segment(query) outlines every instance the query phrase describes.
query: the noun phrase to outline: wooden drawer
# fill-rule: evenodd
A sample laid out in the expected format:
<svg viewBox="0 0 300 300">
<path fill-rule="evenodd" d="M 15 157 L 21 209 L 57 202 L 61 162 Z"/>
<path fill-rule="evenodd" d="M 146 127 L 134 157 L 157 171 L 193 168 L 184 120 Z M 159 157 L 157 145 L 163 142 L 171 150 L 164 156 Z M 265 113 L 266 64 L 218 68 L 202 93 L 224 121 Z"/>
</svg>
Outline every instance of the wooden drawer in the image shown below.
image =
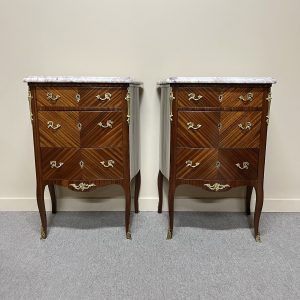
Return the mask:
<svg viewBox="0 0 300 300">
<path fill-rule="evenodd" d="M 245 87 L 237 87 L 223 88 L 220 100 L 221 100 L 221 107 L 235 107 L 239 108 L 256 107 L 262 107 L 263 100 L 265 88 L 261 87 L 254 87 L 249 86 Z"/>
<path fill-rule="evenodd" d="M 219 97 L 221 94 L 221 88 L 215 87 L 181 87 L 176 90 L 176 98 L 178 105 L 178 107 L 195 108 L 212 107 L 219 107 L 220 105 Z"/>
<path fill-rule="evenodd" d="M 105 149 L 88 149 L 60 148 L 43 148 L 41 152 L 42 158 L 42 171 L 44 179 L 63 180 L 85 180 L 108 179 L 119 179 L 123 178 L 123 156 L 121 148 Z"/>
<path fill-rule="evenodd" d="M 196 112 L 198 111 L 191 112 L 179 111 L 178 114 L 178 129 L 177 146 L 180 147 L 206 148 L 213 148 L 218 146 L 219 135 L 219 131 L 218 127 L 220 112 Z"/>
<path fill-rule="evenodd" d="M 221 112 L 220 125 L 221 123 L 220 133 L 219 148 L 259 148 L 260 142 L 260 138 L 261 122 L 262 112 L 252 111 L 254 112 Z"/>
<path fill-rule="evenodd" d="M 80 147 L 80 130 L 78 126 L 79 112 L 73 111 L 44 111 L 42 112 L 38 112 L 39 129 L 40 139 L 40 147 Z"/>
<path fill-rule="evenodd" d="M 125 100 L 127 91 L 127 88 L 117 87 L 49 87 L 37 87 L 36 92 L 37 104 L 39 108 L 43 109 L 43 107 L 52 107 L 59 108 L 63 107 L 80 108 L 123 108 L 126 102 Z"/>
<path fill-rule="evenodd" d="M 217 176 L 221 179 L 236 180 L 252 180 L 257 178 L 258 174 L 258 161 L 259 149 L 219 149 L 219 158 L 220 166 L 218 171 L 219 175 Z"/>
<path fill-rule="evenodd" d="M 182 149 L 178 148 L 176 157 L 176 177 L 186 179 L 206 179 L 204 180 L 213 179 L 217 179 L 217 170 L 216 165 L 218 154 L 217 149 Z"/>
<path fill-rule="evenodd" d="M 76 87 L 37 87 L 36 89 L 36 93 L 37 105 L 40 107 L 77 107 L 78 105 L 77 97 L 78 91 Z"/>
<path fill-rule="evenodd" d="M 82 179 L 83 175 L 82 170 L 79 164 L 81 160 L 80 152 L 78 149 L 66 148 L 42 148 L 41 153 L 42 169 L 43 179 L 67 180 L 65 179 L 74 180 L 78 180 Z"/>
<path fill-rule="evenodd" d="M 80 133 L 81 139 L 80 143 L 81 147 L 119 147 L 123 145 L 123 113 L 118 111 L 110 112 L 79 112 L 79 120 L 82 127 Z"/>
<path fill-rule="evenodd" d="M 118 111 L 109 112 L 79 111 L 39 111 L 39 118 L 40 144 L 41 147 L 120 147 L 123 143 L 123 134 L 122 130 L 123 126 L 123 113 Z"/>
<path fill-rule="evenodd" d="M 84 173 L 84 179 L 119 179 L 123 178 L 123 165 L 124 161 L 122 148 L 98 149 L 86 149 L 81 150 L 82 159 L 84 162 L 83 175 Z"/>
<path fill-rule="evenodd" d="M 123 88 L 111 87 L 104 87 L 102 88 L 79 88 L 78 93 L 80 94 L 80 98 L 79 107 L 83 107 L 108 108 L 123 108 L 125 104 L 127 105 L 126 99 L 127 89 Z"/>
</svg>

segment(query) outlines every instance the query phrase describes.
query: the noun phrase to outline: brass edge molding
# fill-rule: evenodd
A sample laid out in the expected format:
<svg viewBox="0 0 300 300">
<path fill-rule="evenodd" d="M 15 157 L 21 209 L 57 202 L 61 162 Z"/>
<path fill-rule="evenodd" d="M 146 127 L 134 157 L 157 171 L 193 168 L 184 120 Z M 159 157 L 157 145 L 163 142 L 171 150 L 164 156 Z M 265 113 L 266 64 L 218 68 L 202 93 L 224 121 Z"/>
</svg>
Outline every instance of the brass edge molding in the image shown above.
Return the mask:
<svg viewBox="0 0 300 300">
<path fill-rule="evenodd" d="M 172 123 L 173 119 L 172 106 L 172 104 L 175 99 L 173 92 L 173 90 L 171 86 L 169 95 L 170 107 L 170 114 L 169 118 L 170 116 L 170 120 Z"/>
<path fill-rule="evenodd" d="M 125 99 L 127 102 L 127 122 L 129 126 L 130 123 L 130 106 L 131 96 L 130 89 L 128 86 L 127 91 L 127 93 Z"/>
<path fill-rule="evenodd" d="M 30 88 L 28 88 L 28 98 L 30 113 L 30 118 L 31 122 L 33 122 L 33 118 L 32 107 L 32 101 L 33 97 L 31 93 Z"/>
<path fill-rule="evenodd" d="M 268 102 L 268 109 L 266 119 L 267 126 L 269 124 L 270 114 L 270 109 L 272 97 L 271 90 L 270 88 L 268 95 L 266 99 Z"/>
</svg>

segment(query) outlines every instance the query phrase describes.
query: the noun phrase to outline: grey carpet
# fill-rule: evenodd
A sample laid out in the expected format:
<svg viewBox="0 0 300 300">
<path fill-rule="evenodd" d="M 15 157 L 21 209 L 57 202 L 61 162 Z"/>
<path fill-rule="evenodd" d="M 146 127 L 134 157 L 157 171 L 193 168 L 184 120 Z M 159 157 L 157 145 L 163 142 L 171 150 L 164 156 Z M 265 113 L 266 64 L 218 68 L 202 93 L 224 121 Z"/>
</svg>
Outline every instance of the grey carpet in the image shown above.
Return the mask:
<svg viewBox="0 0 300 300">
<path fill-rule="evenodd" d="M 284 213 L 279 214 L 263 213 L 261 227 L 262 243 L 256 243 L 249 225 L 249 217 L 239 213 L 175 213 L 175 228 L 173 240 L 166 240 L 167 226 L 167 214 L 142 212 L 132 217 L 132 240 L 126 240 L 123 226 L 124 214 L 120 212 L 74 212 L 70 213 L 60 212 L 55 215 L 48 214 L 50 228 L 47 240 L 43 241 L 39 240 L 39 218 L 37 212 L 1 212 L 0 217 L 0 299 L 169 299 L 300 299 L 300 267 L 299 263 L 300 237 L 300 214 Z"/>
</svg>

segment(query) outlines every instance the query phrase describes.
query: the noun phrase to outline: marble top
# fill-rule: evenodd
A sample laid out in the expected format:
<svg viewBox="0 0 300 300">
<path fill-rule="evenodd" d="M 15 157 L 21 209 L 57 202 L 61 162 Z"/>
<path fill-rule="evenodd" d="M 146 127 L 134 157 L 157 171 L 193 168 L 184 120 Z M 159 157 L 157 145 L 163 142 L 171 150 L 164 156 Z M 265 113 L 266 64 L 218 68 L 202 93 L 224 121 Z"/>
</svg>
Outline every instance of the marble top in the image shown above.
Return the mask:
<svg viewBox="0 0 300 300">
<path fill-rule="evenodd" d="M 135 80 L 130 77 L 94 77 L 78 76 L 80 77 L 72 76 L 29 76 L 25 78 L 24 77 L 23 81 L 29 83 L 124 83 L 138 85 L 142 85 L 142 82 L 138 81 Z"/>
<path fill-rule="evenodd" d="M 173 83 L 206 83 L 227 84 L 235 84 L 233 83 L 240 84 L 275 84 L 276 82 L 277 81 L 270 77 L 170 77 L 165 80 L 160 81 L 159 80 L 158 85 L 167 85 Z"/>
</svg>

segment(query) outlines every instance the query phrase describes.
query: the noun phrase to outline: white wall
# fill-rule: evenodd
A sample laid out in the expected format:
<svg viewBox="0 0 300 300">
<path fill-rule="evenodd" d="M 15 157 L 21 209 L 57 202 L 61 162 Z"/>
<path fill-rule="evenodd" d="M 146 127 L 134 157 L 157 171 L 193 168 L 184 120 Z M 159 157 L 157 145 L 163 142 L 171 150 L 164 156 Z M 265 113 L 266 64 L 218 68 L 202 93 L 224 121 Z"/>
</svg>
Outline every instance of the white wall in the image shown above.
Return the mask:
<svg viewBox="0 0 300 300">
<path fill-rule="evenodd" d="M 299 95 L 300 45 L 300 0 L 294 0 L 228 0 L 224 1 L 210 0 L 129 0 L 125 1 L 107 0 L 53 0 L 49 1 L 31 0 L 0 0 L 0 94 L 1 100 L 0 123 L 1 132 L 0 163 L 0 210 L 36 210 L 35 195 L 35 178 L 32 134 L 27 101 L 27 88 L 21 79 L 27 75 L 80 75 L 103 76 L 132 76 L 144 82 L 144 91 L 141 104 L 141 119 L 142 183 L 140 197 L 141 210 L 155 210 L 157 206 L 157 192 L 156 181 L 158 169 L 159 108 L 159 101 L 156 89 L 156 81 L 169 76 L 272 76 L 278 80 L 278 84 L 274 86 L 268 139 L 265 184 L 265 211 L 300 211 L 299 173 L 300 167 L 299 115 L 300 105 Z M 76 194 L 59 189 L 59 208 L 67 210 L 106 210 L 123 210 L 122 190 L 118 188 L 106 187 L 90 194 Z M 176 202 L 176 209 L 233 210 L 242 210 L 242 202 L 236 198 L 243 196 L 243 189 L 238 189 L 218 196 L 231 198 L 220 200 L 200 200 L 206 197 L 215 197 L 216 194 L 204 192 L 196 188 L 179 188 L 177 196 L 191 199 Z"/>
</svg>

